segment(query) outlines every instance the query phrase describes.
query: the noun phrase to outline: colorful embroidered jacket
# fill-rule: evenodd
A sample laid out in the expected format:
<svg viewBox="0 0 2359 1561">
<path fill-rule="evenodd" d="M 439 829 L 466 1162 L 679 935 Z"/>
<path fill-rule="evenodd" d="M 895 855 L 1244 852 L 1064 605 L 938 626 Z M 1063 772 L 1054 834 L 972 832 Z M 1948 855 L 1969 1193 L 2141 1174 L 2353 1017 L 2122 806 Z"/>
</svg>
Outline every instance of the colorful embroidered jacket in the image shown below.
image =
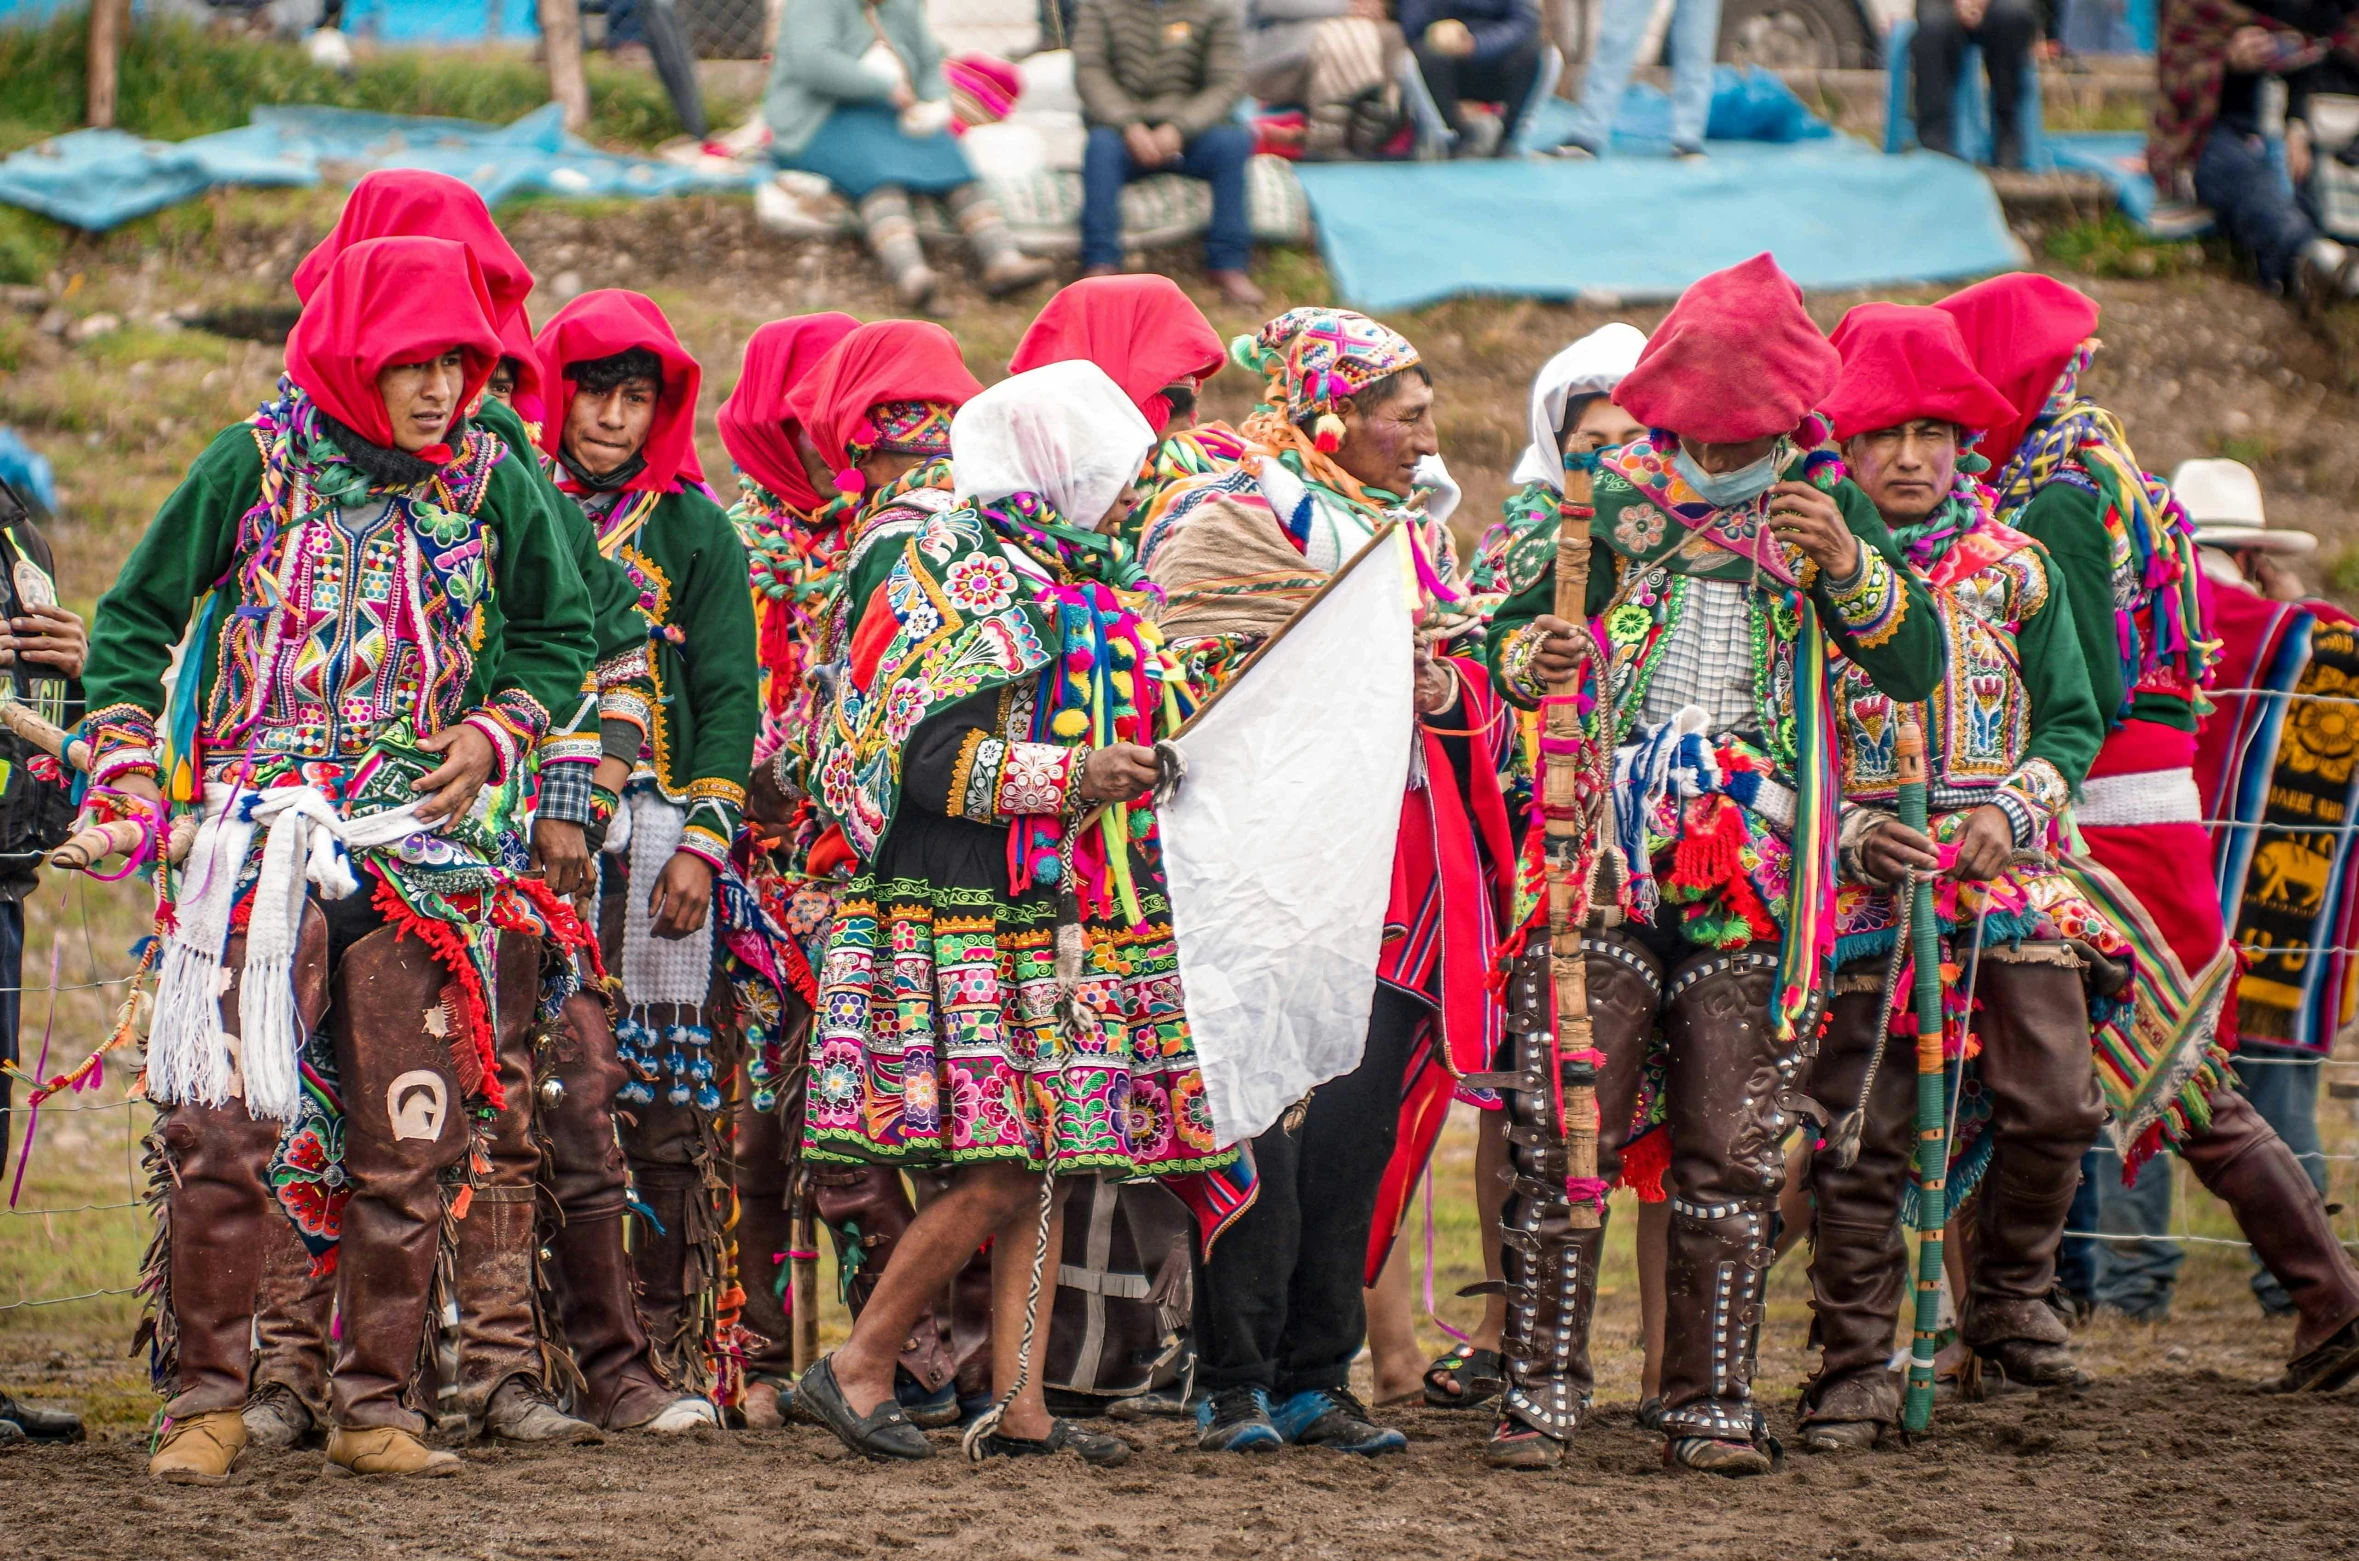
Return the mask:
<svg viewBox="0 0 2359 1561">
<path fill-rule="evenodd" d="M 246 755 L 266 766 L 349 765 L 396 721 L 430 733 L 464 720 L 490 739 L 505 780 L 548 729 L 552 711 L 577 703 L 591 659 L 591 624 L 586 590 L 542 499 L 531 461 L 486 428 L 473 428 L 457 456 L 428 483 L 396 492 L 373 518 L 354 524 L 379 494 L 322 438 L 282 400 L 216 437 L 164 505 L 98 609 L 85 677 L 96 779 L 155 769 L 171 659 L 200 597 L 215 591 L 192 647 L 195 769 L 211 773 Z M 264 450 L 272 446 L 334 457 L 282 460 L 266 492 Z M 495 659 L 478 660 L 494 605 L 506 624 Z"/>
<path fill-rule="evenodd" d="M 1927 742 L 1929 812 L 1937 815 L 1996 804 L 2008 814 L 2019 850 L 2048 845 L 2057 817 L 2086 774 L 2102 740 L 2103 726 L 2076 635 L 2073 603 L 2057 585 L 2045 548 L 2000 523 L 1985 513 L 1935 556 L 1917 553 L 1948 645 L 1946 672 L 1920 714 Z M 1896 701 L 1876 688 L 1856 664 L 1840 669 L 1841 783 L 1847 808 L 1864 805 L 1889 813 L 1898 798 Z"/>
<path fill-rule="evenodd" d="M 650 777 L 666 801 L 689 811 L 680 847 L 722 869 L 739 828 L 760 714 L 754 626 L 744 548 L 725 512 L 699 489 L 677 487 L 661 494 L 626 491 L 591 496 L 581 504 L 597 532 L 599 552 L 619 562 L 635 583 L 650 648 L 645 678 L 613 677 L 600 685 L 600 718 L 636 724 L 645 735 L 634 778 Z"/>
<path fill-rule="evenodd" d="M 643 672 L 646 643 L 644 624 L 637 614 L 638 588 L 620 565 L 599 555 L 595 533 L 579 508 L 548 479 L 546 460 L 522 418 L 505 402 L 487 395 L 474 415 L 474 423 L 495 433 L 521 458 L 527 459 L 540 479 L 538 487 L 561 540 L 585 584 L 592 620 L 593 666 L 571 707 L 552 711 L 552 729 L 539 745 L 538 756 L 545 773 L 541 812 L 551 817 L 579 823 L 588 820 L 587 787 L 557 788 L 546 785 L 546 767 L 555 763 L 595 764 L 599 757 L 597 695 L 603 682 Z M 496 603 L 487 611 L 486 647 L 502 632 L 501 617 Z M 576 801 L 577 808 L 556 802 L 560 795 Z"/>
</svg>

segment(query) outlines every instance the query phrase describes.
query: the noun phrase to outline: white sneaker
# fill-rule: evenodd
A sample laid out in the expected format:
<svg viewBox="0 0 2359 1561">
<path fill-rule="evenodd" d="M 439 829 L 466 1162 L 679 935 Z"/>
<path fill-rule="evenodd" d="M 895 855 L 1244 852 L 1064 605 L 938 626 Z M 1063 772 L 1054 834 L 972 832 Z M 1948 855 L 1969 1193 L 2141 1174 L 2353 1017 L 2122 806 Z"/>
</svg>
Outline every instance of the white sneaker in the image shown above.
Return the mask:
<svg viewBox="0 0 2359 1561">
<path fill-rule="evenodd" d="M 720 1423 L 718 1410 L 710 1400 L 700 1396 L 685 1396 L 675 1401 L 640 1428 L 650 1433 L 667 1435 L 684 1433 L 704 1427 L 718 1427 Z"/>
</svg>

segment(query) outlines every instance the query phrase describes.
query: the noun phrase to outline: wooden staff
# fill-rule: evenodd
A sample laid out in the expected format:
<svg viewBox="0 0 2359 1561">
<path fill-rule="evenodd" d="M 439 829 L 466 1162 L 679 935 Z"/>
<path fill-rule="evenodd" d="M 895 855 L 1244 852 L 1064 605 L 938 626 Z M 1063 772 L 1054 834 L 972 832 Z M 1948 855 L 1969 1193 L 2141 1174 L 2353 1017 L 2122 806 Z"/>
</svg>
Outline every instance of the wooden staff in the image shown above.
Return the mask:
<svg viewBox="0 0 2359 1561">
<path fill-rule="evenodd" d="M 89 742 L 74 738 L 14 696 L 0 697 L 0 724 L 21 739 L 53 755 L 74 769 L 87 771 L 90 758 Z M 83 827 L 50 855 L 48 865 L 63 870 L 83 870 L 115 855 L 123 855 L 137 849 L 144 835 L 138 825 L 119 820 Z M 184 860 L 191 848 L 197 825 L 194 817 L 184 814 L 173 821 L 166 839 L 166 858 L 175 864 Z"/>
<path fill-rule="evenodd" d="M 1587 1006 L 1585 961 L 1579 924 L 1595 839 L 1582 781 L 1590 758 L 1576 702 L 1579 668 L 1551 686 L 1543 711 L 1545 866 L 1562 1130 L 1567 1148 L 1569 1185 L 1578 1187 L 1598 1181 L 1598 1122 L 1592 1024 Z M 1590 530 L 1592 476 L 1586 470 L 1567 470 L 1557 538 L 1554 612 L 1562 620 L 1584 628 L 1592 548 Z M 1575 1196 L 1568 1219 L 1575 1229 L 1598 1229 L 1603 1217 L 1602 1202 Z"/>
<path fill-rule="evenodd" d="M 798 1375 L 816 1361 L 819 1355 L 817 1238 L 813 1192 L 807 1168 L 797 1167 L 790 1186 L 790 1307 L 793 1336 L 793 1366 Z"/>
<path fill-rule="evenodd" d="M 1930 878 L 1912 872 L 1909 916 L 1914 964 L 1913 991 L 1917 1023 L 1917 1104 L 1920 1237 L 1915 1318 L 1903 1410 L 1903 1429 L 1913 1435 L 1929 1428 L 1934 1400 L 1934 1367 L 1939 1321 L 1946 1217 L 1947 1111 L 1939 940 Z M 1927 793 L 1924 737 L 1914 714 L 1901 714 L 1896 739 L 1899 821 L 1922 836 L 1927 830 Z"/>
</svg>

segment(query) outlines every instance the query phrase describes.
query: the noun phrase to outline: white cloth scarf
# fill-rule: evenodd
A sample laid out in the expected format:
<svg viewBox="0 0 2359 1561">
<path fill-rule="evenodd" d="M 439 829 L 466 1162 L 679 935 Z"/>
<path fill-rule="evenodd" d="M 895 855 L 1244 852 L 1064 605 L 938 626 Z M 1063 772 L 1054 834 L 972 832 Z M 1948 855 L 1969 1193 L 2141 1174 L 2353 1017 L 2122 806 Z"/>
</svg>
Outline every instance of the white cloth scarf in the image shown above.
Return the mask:
<svg viewBox="0 0 2359 1561">
<path fill-rule="evenodd" d="M 308 883 L 326 900 L 341 900 L 360 888 L 349 854 L 383 847 L 425 830 L 416 814 L 427 798 L 358 819 L 345 819 L 318 787 L 292 786 L 261 790 L 211 783 L 175 907 L 177 920 L 161 961 L 146 1077 L 148 1095 L 159 1102 L 219 1106 L 241 1094 L 252 1117 L 291 1120 L 301 1099 L 297 1055 L 302 1039 L 295 1001 L 293 965 Z M 240 1037 L 231 1038 L 221 1024 L 219 996 L 237 884 L 257 827 L 268 823 L 239 982 Z"/>
<path fill-rule="evenodd" d="M 1558 352 L 1537 373 L 1530 391 L 1529 424 L 1531 440 L 1510 477 L 1517 487 L 1539 480 L 1562 494 L 1564 475 L 1560 432 L 1567 404 L 1575 395 L 1610 394 L 1634 366 L 1648 338 L 1629 324 L 1614 321 Z"/>
<path fill-rule="evenodd" d="M 631 820 L 628 833 L 629 868 L 622 963 L 624 999 L 633 1009 L 662 1004 L 702 1007 L 709 994 L 713 961 L 715 906 L 699 930 L 677 940 L 655 937 L 649 901 L 684 832 L 687 809 L 666 801 L 651 784 L 632 788 L 626 800 Z"/>
<path fill-rule="evenodd" d="M 1087 360 L 1067 360 L 1011 376 L 970 399 L 955 413 L 950 432 L 951 457 L 957 495 L 982 504 L 1026 492 L 1039 495 L 1072 527 L 1094 530 L 1116 501 L 1134 483 L 1155 443 L 1155 434 L 1137 408 L 1101 368 Z"/>
</svg>

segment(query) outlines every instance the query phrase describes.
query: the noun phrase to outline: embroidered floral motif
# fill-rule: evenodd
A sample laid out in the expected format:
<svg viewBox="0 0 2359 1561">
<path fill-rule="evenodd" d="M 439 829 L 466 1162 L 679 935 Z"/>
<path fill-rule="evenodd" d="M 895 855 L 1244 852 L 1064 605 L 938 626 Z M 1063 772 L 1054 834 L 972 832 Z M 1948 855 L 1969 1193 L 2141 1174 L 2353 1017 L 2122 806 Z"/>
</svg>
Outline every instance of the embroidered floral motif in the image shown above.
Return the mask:
<svg viewBox="0 0 2359 1561">
<path fill-rule="evenodd" d="M 1615 541 L 1627 552 L 1636 555 L 1649 553 L 1661 545 L 1665 535 L 1666 521 L 1661 511 L 1650 505 L 1630 505 L 1623 508 L 1614 528 Z"/>
<path fill-rule="evenodd" d="M 1015 584 L 1012 571 L 1003 559 L 981 554 L 961 560 L 944 572 L 943 593 L 960 610 L 972 613 L 990 613 L 1005 607 L 1013 598 Z"/>
<path fill-rule="evenodd" d="M 1020 742 L 1007 745 L 994 810 L 1004 817 L 1061 813 L 1067 793 L 1083 756 L 1082 750 L 1062 746 Z"/>
</svg>

